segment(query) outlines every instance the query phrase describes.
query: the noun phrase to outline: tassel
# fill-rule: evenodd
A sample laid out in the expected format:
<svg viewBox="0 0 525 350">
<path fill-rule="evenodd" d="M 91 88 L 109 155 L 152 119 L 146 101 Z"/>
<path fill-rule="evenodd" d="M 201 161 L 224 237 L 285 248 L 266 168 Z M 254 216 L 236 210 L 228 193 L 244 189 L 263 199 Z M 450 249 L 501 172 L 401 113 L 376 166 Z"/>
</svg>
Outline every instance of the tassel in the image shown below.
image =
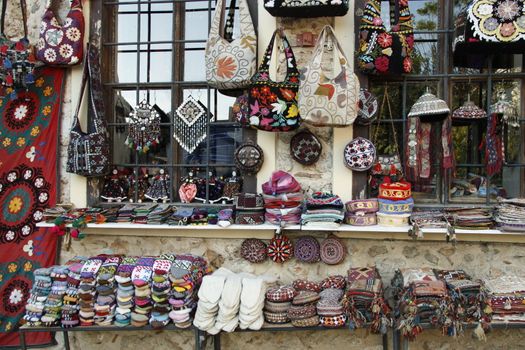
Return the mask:
<svg viewBox="0 0 525 350">
<path fill-rule="evenodd" d="M 476 336 L 478 340 L 482 341 L 486 341 L 487 340 L 485 332 L 481 324 L 482 323 L 478 323 L 478 325 L 475 329 L 474 331 L 474 335 Z"/>
</svg>

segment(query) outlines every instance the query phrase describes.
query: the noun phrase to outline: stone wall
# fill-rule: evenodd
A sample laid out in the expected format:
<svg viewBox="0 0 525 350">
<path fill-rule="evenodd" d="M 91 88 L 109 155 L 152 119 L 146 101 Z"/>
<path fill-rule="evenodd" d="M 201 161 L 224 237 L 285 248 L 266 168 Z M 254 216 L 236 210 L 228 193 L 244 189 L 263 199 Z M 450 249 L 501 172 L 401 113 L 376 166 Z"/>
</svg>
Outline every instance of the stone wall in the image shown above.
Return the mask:
<svg viewBox="0 0 525 350">
<path fill-rule="evenodd" d="M 91 235 L 80 241 L 73 241 L 69 251 L 64 246 L 61 255 L 62 263 L 75 255 L 95 255 L 100 253 L 151 254 L 188 252 L 205 255 L 214 266 L 224 266 L 232 270 L 277 275 L 282 282 L 289 282 L 298 277 L 317 280 L 331 274 L 344 274 L 349 266 L 377 265 L 387 283 L 397 267 L 426 266 L 448 268 L 463 268 L 477 278 L 495 277 L 504 274 L 524 274 L 525 246 L 516 244 L 494 244 L 458 243 L 457 247 L 441 242 L 383 241 L 356 239 L 345 239 L 349 254 L 344 263 L 337 266 L 318 264 L 309 265 L 293 261 L 280 265 L 269 262 L 258 265 L 251 265 L 242 260 L 239 253 L 240 240 L 228 239 L 207 239 L 147 237 L 108 236 Z M 381 337 L 361 331 L 352 333 L 342 329 L 322 332 L 241 333 L 223 336 L 223 349 L 283 349 L 342 349 L 381 350 Z M 103 348 L 108 350 L 119 349 L 192 349 L 194 340 L 192 332 L 160 332 L 71 333 L 72 348 L 86 350 Z M 306 168 L 290 160 L 288 146 L 289 135 L 280 135 L 278 143 L 277 165 L 283 169 L 294 173 L 305 188 L 330 190 L 332 162 L 331 130 L 316 128 L 315 132 L 322 140 L 325 151 L 319 162 L 313 167 Z M 525 342 L 525 330 L 508 330 L 489 333 L 487 343 L 471 339 L 471 331 L 466 331 L 465 336 L 455 339 L 441 337 L 437 331 L 425 331 L 410 349 L 522 349 Z M 60 171 L 61 185 L 60 201 L 66 202 L 70 200 L 69 175 L 65 171 L 65 155 L 70 121 L 72 96 L 76 96 L 79 88 L 71 86 L 71 78 L 69 74 L 65 86 L 61 118 L 62 123 L 60 155 L 62 160 Z M 36 42 L 40 18 L 44 11 L 45 0 L 28 0 L 30 40 Z M 9 0 L 10 7 L 6 25 L 8 35 L 17 37 L 21 32 L 18 0 Z M 68 0 L 53 0 L 61 5 L 59 13 L 63 17 L 67 10 Z M 298 61 L 303 64 L 309 49 L 297 49 Z M 308 23 L 316 32 L 322 28 L 322 23 L 315 21 Z M 290 237 L 295 238 L 300 233 L 291 233 Z M 62 344 L 52 349 L 63 349 Z M 317 238 L 322 239 L 325 234 L 319 234 Z M 291 24 L 283 23 L 285 27 Z"/>
</svg>

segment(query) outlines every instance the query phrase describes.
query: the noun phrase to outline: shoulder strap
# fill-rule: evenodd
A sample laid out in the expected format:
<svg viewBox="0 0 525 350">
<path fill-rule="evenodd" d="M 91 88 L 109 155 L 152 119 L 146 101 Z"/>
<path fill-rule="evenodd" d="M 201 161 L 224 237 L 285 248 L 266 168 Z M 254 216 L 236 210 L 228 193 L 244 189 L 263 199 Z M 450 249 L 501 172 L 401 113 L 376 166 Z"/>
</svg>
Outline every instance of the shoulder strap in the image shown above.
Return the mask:
<svg viewBox="0 0 525 350">
<path fill-rule="evenodd" d="M 385 86 L 382 103 L 377 120 L 376 126 L 372 140 L 372 143 L 376 144 L 378 139 L 379 130 L 381 123 L 381 118 L 383 114 L 385 109 L 385 104 L 388 109 L 388 114 L 391 126 L 394 139 L 395 152 L 399 155 L 399 147 L 397 139 L 397 134 L 393 120 L 392 110 L 388 93 L 388 88 L 386 84 Z"/>
<path fill-rule="evenodd" d="M 71 129 L 80 128 L 79 117 L 80 110 L 84 94 L 85 89 L 88 82 L 88 59 L 89 59 L 88 55 L 88 51 L 86 51 L 85 59 L 83 69 L 81 88 L 80 93 L 74 114 L 72 118 L 72 122 Z"/>
<path fill-rule="evenodd" d="M 103 93 L 101 79 L 100 62 L 99 49 L 94 45 L 89 45 L 87 50 L 88 52 L 87 61 L 89 81 L 90 102 L 93 114 L 92 115 L 93 124 L 97 132 L 103 133 L 107 132 L 105 116 Z"/>
<path fill-rule="evenodd" d="M 22 18 L 24 31 L 24 38 L 27 38 L 28 34 L 27 27 L 27 17 L 26 4 L 25 0 L 19 0 L 20 2 L 20 6 L 22 14 Z M 2 13 L 0 19 L 0 33 L 4 33 L 5 16 L 7 11 L 7 2 L 10 0 L 2 0 Z"/>
<path fill-rule="evenodd" d="M 400 0 L 390 0 L 391 15 L 392 19 L 392 24 L 399 24 L 399 31 L 413 30 L 412 17 L 409 7 L 409 0 L 405 0 L 405 5 L 400 3 Z M 391 10 L 395 8 L 395 12 Z M 392 6 L 395 5 L 395 7 Z"/>
<path fill-rule="evenodd" d="M 224 0 L 217 0 L 214 14 L 210 29 L 209 35 L 210 37 L 215 36 L 221 36 L 220 31 L 221 26 L 222 28 L 223 20 L 223 14 L 225 9 Z"/>
<path fill-rule="evenodd" d="M 255 31 L 252 18 L 249 9 L 247 0 L 240 0 L 239 3 L 239 12 L 240 26 L 240 30 L 242 35 L 250 35 L 255 37 Z"/>
<path fill-rule="evenodd" d="M 269 66 L 273 51 L 275 41 L 277 34 L 281 38 L 284 47 L 286 59 L 287 67 L 287 76 L 291 73 L 298 73 L 297 66 L 293 52 L 293 51 L 282 29 L 276 29 L 274 32 L 263 57 L 263 59 L 260 65 L 259 70 L 269 70 Z"/>
<path fill-rule="evenodd" d="M 377 0 L 370 0 L 366 3 L 363 15 L 361 19 L 361 25 L 379 27 L 384 26 L 382 25 L 379 26 L 374 24 L 374 19 L 377 18 L 381 19 L 381 1 Z"/>
<path fill-rule="evenodd" d="M 224 30 L 224 39 L 228 41 L 229 42 L 233 41 L 233 34 L 234 26 L 235 12 L 236 0 L 231 0 L 229 10 L 225 21 Z"/>
<path fill-rule="evenodd" d="M 330 25 L 326 25 L 321 32 L 312 56 L 312 62 L 322 62 L 322 58 L 325 51 L 324 46 L 327 38 L 331 39 L 334 46 L 334 57 L 336 57 L 335 50 L 337 50 L 339 54 L 337 58 L 344 58 L 347 64 L 349 65 L 351 64 L 345 54 L 340 44 L 335 35 L 334 30 Z M 341 67 L 345 65 L 340 63 Z"/>
</svg>

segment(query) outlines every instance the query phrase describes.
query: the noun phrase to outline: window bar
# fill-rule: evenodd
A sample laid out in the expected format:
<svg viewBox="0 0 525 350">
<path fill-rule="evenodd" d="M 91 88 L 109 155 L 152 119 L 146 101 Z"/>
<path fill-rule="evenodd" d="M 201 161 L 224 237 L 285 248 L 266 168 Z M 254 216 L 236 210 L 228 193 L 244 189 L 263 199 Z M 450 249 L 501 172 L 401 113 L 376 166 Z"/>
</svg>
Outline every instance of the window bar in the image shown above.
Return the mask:
<svg viewBox="0 0 525 350">
<path fill-rule="evenodd" d="M 494 56 L 490 55 L 488 59 L 488 67 L 487 90 L 487 110 L 490 117 L 492 101 L 492 96 L 493 82 L 492 75 L 493 71 L 492 66 Z M 485 201 L 486 205 L 490 205 L 490 188 L 491 178 L 486 172 L 486 199 Z M 490 119 L 487 119 L 486 131 L 486 135 L 488 135 L 488 127 L 490 123 Z M 487 171 L 487 167 L 485 165 L 485 171 Z"/>
<path fill-rule="evenodd" d="M 453 13 L 453 6 L 448 6 L 449 11 L 444 11 L 444 17 L 443 25 L 447 30 L 444 31 L 444 37 L 441 42 L 444 47 L 444 59 L 443 59 L 441 71 L 447 73 L 443 80 L 443 97 L 451 109 L 452 107 L 452 101 L 450 100 L 449 87 L 450 78 L 448 76 L 450 64 L 449 58 L 450 50 L 449 41 L 450 43 L 450 35 L 453 30 L 450 30 L 451 26 L 450 18 Z M 449 201 L 448 197 L 449 195 L 449 185 L 451 182 L 452 172 L 449 168 L 444 172 L 441 166 L 439 173 L 442 174 L 442 177 L 437 185 L 443 186 L 440 192 L 440 202 L 446 205 Z"/>
<path fill-rule="evenodd" d="M 209 197 L 210 175 L 210 169 L 209 165 L 210 161 L 210 137 L 211 139 L 210 130 L 211 132 L 210 123 L 210 112 L 211 92 L 210 87 L 208 84 L 206 88 L 207 100 L 207 108 L 206 125 L 207 129 L 206 146 L 206 165 L 205 169 L 206 173 L 206 203 L 209 203 Z M 208 0 L 208 33 L 211 25 L 212 17 L 211 10 L 212 0 Z M 217 103 L 215 103 L 216 108 Z"/>
<path fill-rule="evenodd" d="M 173 137 L 174 131 L 174 117 L 177 106 L 176 105 L 176 95 L 178 91 L 173 83 L 171 86 L 171 111 L 168 140 L 168 146 L 167 155 L 170 163 L 173 163 L 174 155 L 174 141 Z M 178 12 L 175 3 L 172 6 L 172 71 L 171 81 L 177 80 L 178 73 L 176 68 L 177 64 L 177 53 L 178 49 L 177 42 L 177 16 Z M 175 174 L 174 167 L 170 166 L 168 170 L 170 178 L 169 194 L 170 202 L 175 202 L 174 185 L 178 183 L 178 179 L 175 179 Z"/>
<path fill-rule="evenodd" d="M 137 44 L 137 55 L 136 78 L 136 106 L 140 101 L 140 63 L 141 59 L 140 54 L 140 46 L 141 45 Z M 135 154 L 135 166 L 132 168 L 135 170 L 133 175 L 135 179 L 135 188 L 134 199 L 138 201 L 138 180 L 139 166 L 138 168 L 139 160 L 139 153 L 136 149 L 132 149 Z M 138 12 L 137 13 L 137 42 L 140 42 L 141 26 L 141 7 L 140 3 L 137 7 Z"/>
</svg>

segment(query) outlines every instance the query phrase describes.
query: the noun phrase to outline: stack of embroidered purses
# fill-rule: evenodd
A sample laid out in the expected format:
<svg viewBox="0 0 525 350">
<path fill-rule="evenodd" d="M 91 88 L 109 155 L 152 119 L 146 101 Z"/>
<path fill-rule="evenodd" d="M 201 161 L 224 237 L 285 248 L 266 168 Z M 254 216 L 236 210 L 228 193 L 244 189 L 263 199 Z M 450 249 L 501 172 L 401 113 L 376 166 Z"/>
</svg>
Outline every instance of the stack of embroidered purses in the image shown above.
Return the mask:
<svg viewBox="0 0 525 350">
<path fill-rule="evenodd" d="M 316 326 L 320 323 L 319 317 L 317 314 L 317 303 L 320 299 L 319 293 L 311 290 L 300 290 L 295 296 L 292 301 L 292 306 L 288 310 L 288 317 L 291 321 L 292 325 L 296 327 L 311 327 Z"/>
<path fill-rule="evenodd" d="M 154 210 L 157 205 L 156 203 L 144 203 L 134 207 L 133 214 L 133 223 L 142 224 L 146 224 L 148 221 L 148 216 L 152 210 Z"/>
<path fill-rule="evenodd" d="M 80 283 L 82 267 L 87 259 L 83 257 L 75 257 L 66 263 L 69 269 L 67 279 L 67 289 L 63 299 L 63 305 L 61 313 L 61 326 L 64 328 L 68 328 L 78 326 L 80 322 L 78 313 L 79 311 L 79 306 L 78 287 Z"/>
<path fill-rule="evenodd" d="M 404 268 L 396 271 L 392 284 L 399 291 L 397 308 L 400 314 L 397 327 L 405 338 L 412 340 L 422 331 L 421 323 L 430 323 L 436 326 L 444 327 L 447 318 L 451 317 L 453 310 L 451 310 L 446 286 L 445 282 L 441 281 L 436 278 L 432 269 L 428 268 Z"/>
<path fill-rule="evenodd" d="M 525 232 L 525 198 L 516 198 L 514 199 L 504 199 L 500 200 L 495 213 L 495 220 L 498 226 L 498 228 L 504 231 L 512 231 Z"/>
<path fill-rule="evenodd" d="M 136 257 L 124 257 L 121 262 L 117 270 L 115 277 L 115 279 L 118 285 L 116 297 L 117 303 L 115 318 L 115 326 L 128 326 L 131 322 L 131 314 L 134 303 L 134 286 L 131 279 L 132 273 L 136 265 L 138 258 Z"/>
<path fill-rule="evenodd" d="M 235 224 L 244 225 L 257 225 L 264 224 L 265 220 L 265 216 L 264 201 L 263 196 L 253 193 L 239 193 L 234 196 L 235 218 Z M 220 221 L 225 221 L 223 217 Z"/>
<path fill-rule="evenodd" d="M 100 268 L 97 277 L 97 297 L 95 307 L 95 316 L 94 320 L 96 325 L 104 326 L 111 325 L 114 319 L 116 304 L 116 295 L 115 295 L 117 284 L 115 280 L 115 274 L 122 258 L 118 256 L 111 256 L 106 259 Z"/>
<path fill-rule="evenodd" d="M 94 324 L 95 310 L 94 312 L 96 289 L 96 278 L 99 270 L 106 258 L 106 256 L 97 256 L 88 259 L 83 266 L 81 272 L 81 281 L 79 285 L 78 293 L 80 300 L 80 306 L 79 317 L 81 326 L 90 326 Z"/>
<path fill-rule="evenodd" d="M 486 294 L 480 282 L 473 281 L 469 275 L 463 270 L 434 270 L 436 277 L 446 283 L 455 311 L 451 318 L 452 323 L 450 330 L 454 334 L 462 332 L 462 322 L 480 322 L 483 328 L 487 328 L 491 316 L 486 314 Z"/>
<path fill-rule="evenodd" d="M 155 207 L 152 211 L 148 213 L 147 219 L 147 223 L 150 224 L 164 224 L 168 219 L 172 213 L 172 209 L 170 205 L 168 204 L 159 204 L 159 205 Z"/>
<path fill-rule="evenodd" d="M 317 313 L 319 316 L 321 325 L 328 328 L 337 328 L 345 326 L 347 318 L 345 312 L 342 299 L 344 295 L 344 289 L 328 288 L 321 291 L 319 295 L 320 299 L 317 304 Z"/>
<path fill-rule="evenodd" d="M 116 222 L 121 223 L 128 223 L 132 221 L 134 208 L 135 208 L 135 205 L 131 204 L 127 204 L 125 205 L 119 209 L 118 214 L 116 221 Z"/>
<path fill-rule="evenodd" d="M 301 186 L 292 175 L 283 171 L 275 171 L 272 175 L 269 181 L 262 185 L 263 195 L 264 193 L 265 220 L 270 223 L 278 225 L 292 225 L 301 223 L 302 204 L 303 196 L 301 192 Z"/>
<path fill-rule="evenodd" d="M 292 301 L 299 292 L 291 286 L 275 286 L 277 287 L 272 287 L 267 290 L 265 296 L 264 308 L 263 312 L 266 322 L 274 324 L 282 324 L 290 322 L 288 315 L 288 311 L 292 306 Z"/>
<path fill-rule="evenodd" d="M 500 322 L 523 323 L 525 322 L 525 277 L 521 276 L 513 276 L 507 275 L 485 281 L 488 292 L 493 313 L 492 322 Z"/>
<path fill-rule="evenodd" d="M 160 258 L 156 259 L 153 265 L 152 288 L 151 286 L 152 291 L 153 307 L 149 321 L 150 325 L 154 328 L 161 328 L 166 326 L 170 322 L 169 313 L 171 309 L 169 302 L 169 296 L 171 289 L 171 284 L 169 278 L 169 273 L 171 268 L 172 262 L 176 257 L 172 254 L 163 254 Z"/>
<path fill-rule="evenodd" d="M 114 206 L 116 207 L 111 207 L 106 209 L 105 213 L 103 214 L 106 219 L 105 223 L 113 223 L 117 221 L 120 206 Z"/>
<path fill-rule="evenodd" d="M 52 281 L 51 290 L 45 303 L 43 313 L 41 320 L 42 324 L 46 326 L 55 326 L 59 324 L 61 319 L 61 312 L 63 304 L 63 298 L 67 288 L 67 278 L 69 271 L 68 266 L 53 266 L 50 275 Z"/>
<path fill-rule="evenodd" d="M 151 290 L 150 286 L 153 270 L 153 266 L 155 261 L 155 257 L 140 257 L 137 261 L 132 273 L 132 282 L 135 288 L 134 304 L 134 308 L 131 314 L 131 324 L 136 327 L 141 327 L 148 324 L 150 313 L 153 307 L 151 297 Z"/>
<path fill-rule="evenodd" d="M 26 313 L 24 317 L 25 323 L 32 326 L 39 326 L 41 323 L 41 318 L 43 314 L 45 304 L 49 294 L 51 291 L 52 281 L 50 276 L 51 272 L 51 268 L 41 268 L 34 271 L 34 276 L 35 280 L 32 287 L 31 294 L 26 305 Z"/>
<path fill-rule="evenodd" d="M 348 320 L 350 328 L 358 328 L 362 327 L 367 323 L 371 323 L 371 329 L 373 333 L 381 333 L 385 334 L 390 323 L 390 311 L 383 298 L 383 286 L 381 277 L 375 266 L 370 267 L 350 268 L 347 274 L 347 286 L 344 298 L 344 302 L 345 310 L 348 316 Z"/>
<path fill-rule="evenodd" d="M 326 228 L 327 227 L 337 228 L 344 219 L 344 205 L 339 196 L 330 193 L 318 192 L 314 192 L 306 201 L 306 211 L 302 215 L 301 224 L 307 226 L 317 226 Z"/>
<path fill-rule="evenodd" d="M 457 208 L 447 208 L 446 210 L 448 221 L 453 224 L 455 228 L 462 229 L 490 229 L 493 225 L 493 217 L 491 209 L 481 208 L 469 208 L 465 209 Z"/>
</svg>

